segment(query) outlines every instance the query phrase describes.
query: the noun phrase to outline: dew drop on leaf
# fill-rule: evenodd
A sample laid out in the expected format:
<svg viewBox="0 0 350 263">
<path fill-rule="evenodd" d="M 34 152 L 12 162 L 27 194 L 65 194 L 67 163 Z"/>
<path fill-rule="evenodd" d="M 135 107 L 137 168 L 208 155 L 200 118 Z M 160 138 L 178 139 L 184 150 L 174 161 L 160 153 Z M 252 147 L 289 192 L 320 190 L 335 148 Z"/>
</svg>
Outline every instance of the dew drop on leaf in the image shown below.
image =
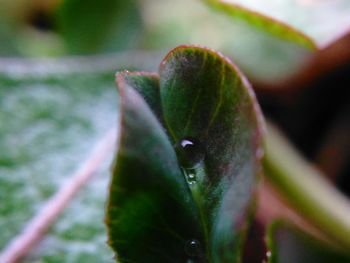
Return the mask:
<svg viewBox="0 0 350 263">
<path fill-rule="evenodd" d="M 187 256 L 192 257 L 199 257 L 201 254 L 200 248 L 200 244 L 198 240 L 193 239 L 188 241 L 187 241 L 185 245 L 185 252 Z"/>
<path fill-rule="evenodd" d="M 184 174 L 188 183 L 190 186 L 194 186 L 196 184 L 197 180 L 196 173 L 195 169 L 188 168 L 184 168 L 183 171 Z"/>
<path fill-rule="evenodd" d="M 181 166 L 185 168 L 191 168 L 196 166 L 197 165 L 204 159 L 205 155 L 205 151 L 203 146 L 200 141 L 194 138 L 190 137 L 186 137 L 182 139 L 176 144 L 175 149 L 177 153 L 179 161 Z"/>
</svg>

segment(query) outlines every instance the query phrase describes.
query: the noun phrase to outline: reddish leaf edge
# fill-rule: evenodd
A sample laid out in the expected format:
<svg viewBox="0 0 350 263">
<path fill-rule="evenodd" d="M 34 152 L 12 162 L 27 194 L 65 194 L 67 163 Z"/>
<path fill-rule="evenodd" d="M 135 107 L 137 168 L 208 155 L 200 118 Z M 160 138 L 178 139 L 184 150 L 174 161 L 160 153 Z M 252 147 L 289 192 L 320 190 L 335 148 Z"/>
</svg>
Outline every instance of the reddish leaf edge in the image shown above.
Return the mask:
<svg viewBox="0 0 350 263">
<path fill-rule="evenodd" d="M 269 16 L 245 7 L 239 4 L 234 3 L 230 2 L 226 2 L 222 0 L 203 0 L 214 9 L 227 14 L 234 12 L 241 13 L 241 16 L 249 16 L 255 20 L 255 23 L 249 20 L 241 17 L 238 13 L 236 18 L 243 20 L 256 28 L 261 29 L 256 23 L 266 23 L 268 26 L 263 27 L 265 31 L 278 37 L 285 40 L 299 44 L 310 50 L 316 51 L 320 48 L 315 41 L 310 37 L 301 31 L 290 25 L 284 22 Z"/>
</svg>

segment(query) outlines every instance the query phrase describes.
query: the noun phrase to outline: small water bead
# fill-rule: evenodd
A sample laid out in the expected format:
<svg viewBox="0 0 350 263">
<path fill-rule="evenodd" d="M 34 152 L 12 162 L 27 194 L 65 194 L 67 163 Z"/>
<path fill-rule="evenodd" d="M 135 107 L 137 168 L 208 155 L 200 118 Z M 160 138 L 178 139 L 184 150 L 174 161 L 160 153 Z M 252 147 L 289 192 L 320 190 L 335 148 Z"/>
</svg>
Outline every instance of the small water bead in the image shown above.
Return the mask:
<svg viewBox="0 0 350 263">
<path fill-rule="evenodd" d="M 190 137 L 186 137 L 182 139 L 176 144 L 175 149 L 177 153 L 179 161 L 182 167 L 186 168 L 190 168 L 194 167 L 204 159 L 205 155 L 205 150 L 203 146 L 200 141 L 194 138 Z"/>
<path fill-rule="evenodd" d="M 187 241 L 185 245 L 185 253 L 190 257 L 199 257 L 201 254 L 201 247 L 199 241 L 193 239 L 188 241 Z"/>
<path fill-rule="evenodd" d="M 196 177 L 195 173 L 189 172 L 187 176 L 188 178 L 188 180 L 189 182 L 196 181 Z"/>
<path fill-rule="evenodd" d="M 185 169 L 184 167 L 183 172 L 185 175 L 187 181 L 190 186 L 191 186 L 195 185 L 197 181 L 196 172 L 195 170 L 190 168 L 189 169 Z"/>
</svg>

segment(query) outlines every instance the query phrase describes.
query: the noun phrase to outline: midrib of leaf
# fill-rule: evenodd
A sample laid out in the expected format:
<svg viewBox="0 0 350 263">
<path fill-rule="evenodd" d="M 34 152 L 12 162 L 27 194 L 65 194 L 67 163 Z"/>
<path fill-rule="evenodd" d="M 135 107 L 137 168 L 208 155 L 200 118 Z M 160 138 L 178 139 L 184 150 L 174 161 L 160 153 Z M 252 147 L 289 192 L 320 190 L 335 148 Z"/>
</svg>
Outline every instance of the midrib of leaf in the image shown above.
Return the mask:
<svg viewBox="0 0 350 263">
<path fill-rule="evenodd" d="M 209 218 L 204 208 L 203 199 L 201 192 L 197 184 L 194 186 L 189 188 L 199 213 L 199 216 L 203 230 L 204 238 L 205 238 L 206 256 L 208 263 L 212 262 L 211 261 L 211 252 L 209 239 L 210 235 L 209 230 L 209 222 L 205 218 Z M 200 89 L 197 93 L 196 98 L 195 98 L 187 121 L 184 130 L 186 135 L 188 128 L 191 123 L 191 118 L 195 111 L 196 106 L 203 89 Z M 215 122 L 215 117 L 220 110 L 220 106 L 222 102 L 222 88 L 224 77 L 222 77 L 219 89 L 220 91 L 220 99 L 215 108 L 212 114 L 212 118 L 210 120 L 210 124 L 208 127 L 209 130 L 211 123 Z M 166 129 L 169 133 L 171 137 L 171 141 L 176 142 L 180 139 L 175 136 L 175 134 L 171 127 L 167 122 L 165 118 Z M 198 171 L 205 173 L 205 168 L 203 164 L 200 168 L 195 168 L 196 172 L 196 176 L 198 176 Z M 179 165 L 185 177 L 185 169 L 182 168 L 180 164 Z M 172 81 L 175 82 L 176 78 Z M 225 67 L 224 63 L 222 67 Z"/>
<path fill-rule="evenodd" d="M 206 256 L 208 263 L 210 263 L 210 257 L 211 259 L 210 251 L 211 253 L 210 247 L 208 225 L 208 221 L 204 218 L 206 218 L 206 214 L 202 200 L 201 192 L 198 188 L 198 184 L 197 186 L 191 187 L 188 186 L 192 195 L 194 201 L 198 210 L 199 214 L 200 222 L 203 229 L 203 231 L 205 242 L 206 252 Z M 173 142 L 177 142 L 178 140 L 171 128 L 172 127 L 167 124 L 167 122 L 165 118 L 165 122 L 167 125 L 166 130 L 170 132 L 169 133 L 171 137 Z M 184 169 L 182 168 L 180 164 L 179 165 L 179 166 L 182 171 L 184 177 L 186 177 Z M 196 104 L 196 100 L 195 100 L 194 104 L 192 107 L 192 111 L 193 113 L 193 108 Z M 190 118 L 189 118 L 186 126 L 190 124 Z M 196 176 L 198 176 L 197 171 L 198 173 L 198 167 L 196 170 Z M 199 95 L 195 98 L 198 100 Z M 201 89 L 200 91 L 197 93 L 200 93 Z"/>
<path fill-rule="evenodd" d="M 199 212 L 199 217 L 201 221 L 201 224 L 203 228 L 204 237 L 205 239 L 206 255 L 208 263 L 212 262 L 211 261 L 211 252 L 209 238 L 209 224 L 207 220 L 204 218 L 208 218 L 205 212 L 203 202 L 203 198 L 201 197 L 201 193 L 197 185 L 192 188 L 190 187 L 191 192 L 193 199 L 195 202 Z"/>
</svg>

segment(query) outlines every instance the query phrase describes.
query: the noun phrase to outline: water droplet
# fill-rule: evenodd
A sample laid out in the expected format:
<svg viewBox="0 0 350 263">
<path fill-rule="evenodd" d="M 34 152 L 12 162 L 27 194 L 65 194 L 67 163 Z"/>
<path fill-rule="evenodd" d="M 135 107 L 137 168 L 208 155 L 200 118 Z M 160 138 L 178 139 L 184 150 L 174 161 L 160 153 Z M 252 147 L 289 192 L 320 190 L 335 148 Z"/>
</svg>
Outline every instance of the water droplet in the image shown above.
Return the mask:
<svg viewBox="0 0 350 263">
<path fill-rule="evenodd" d="M 195 179 L 195 174 L 194 173 L 190 173 L 189 175 L 188 173 L 188 178 L 191 179 Z"/>
<path fill-rule="evenodd" d="M 185 169 L 183 170 L 187 180 L 188 184 L 191 186 L 195 185 L 197 180 L 195 170 L 191 169 Z"/>
<path fill-rule="evenodd" d="M 194 167 L 204 159 L 205 155 L 205 151 L 203 146 L 200 142 L 200 141 L 194 138 L 190 137 L 185 137 L 179 141 L 175 147 L 181 166 L 185 168 L 190 168 Z"/>
<path fill-rule="evenodd" d="M 267 251 L 266 254 L 267 259 L 268 258 L 271 257 L 271 251 Z"/>
<path fill-rule="evenodd" d="M 199 241 L 193 239 L 186 242 L 185 247 L 185 253 L 190 257 L 199 257 L 201 253 L 200 249 L 200 245 Z"/>
</svg>

